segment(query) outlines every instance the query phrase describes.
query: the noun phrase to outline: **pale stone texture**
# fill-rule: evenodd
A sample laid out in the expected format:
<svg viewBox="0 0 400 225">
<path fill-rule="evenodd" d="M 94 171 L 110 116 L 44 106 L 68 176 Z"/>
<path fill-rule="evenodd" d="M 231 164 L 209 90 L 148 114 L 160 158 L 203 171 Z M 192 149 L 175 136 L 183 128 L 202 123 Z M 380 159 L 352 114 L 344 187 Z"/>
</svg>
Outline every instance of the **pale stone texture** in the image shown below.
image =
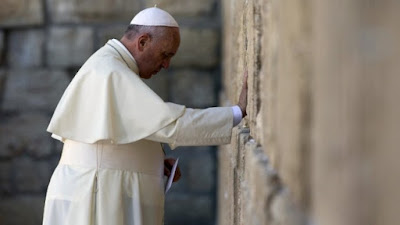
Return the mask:
<svg viewBox="0 0 400 225">
<path fill-rule="evenodd" d="M 49 39 L 47 43 L 47 64 L 53 67 L 80 67 L 89 57 L 93 53 L 94 49 L 93 36 L 94 34 L 92 28 L 80 27 L 54 27 L 50 29 L 49 35 Z"/>
<path fill-rule="evenodd" d="M 262 120 L 274 123 L 276 127 L 269 133 L 264 133 L 262 144 L 269 147 L 268 139 L 275 138 L 275 148 L 269 149 L 265 148 L 266 153 L 275 155 L 270 159 L 275 168 L 278 170 L 283 181 L 288 187 L 289 191 L 299 205 L 307 208 L 309 204 L 309 178 L 310 140 L 311 136 L 310 131 L 311 103 L 311 79 L 312 75 L 311 66 L 311 9 L 310 2 L 306 1 L 297 1 L 293 2 L 283 1 L 277 6 L 277 10 L 272 12 L 277 17 L 284 17 L 282 11 L 288 12 L 291 16 L 279 21 L 278 31 L 271 30 L 271 34 L 276 31 L 280 42 L 274 47 L 280 49 L 276 56 L 275 62 L 271 62 L 264 58 L 264 64 L 267 65 L 275 66 L 276 71 L 269 72 L 267 67 L 263 68 L 262 74 L 268 74 L 276 73 L 274 93 L 269 92 L 269 85 L 263 82 L 260 84 L 261 90 L 266 90 L 262 94 L 267 100 L 269 95 L 273 95 L 274 99 L 266 104 L 271 103 L 275 105 L 272 111 L 263 110 Z M 269 112 L 274 115 L 268 116 Z M 264 31 L 269 34 L 268 30 Z M 257 123 L 256 119 L 253 123 Z"/>
<path fill-rule="evenodd" d="M 313 165 L 313 210 L 317 224 L 331 225 L 335 224 L 350 225 L 375 224 L 384 225 L 398 224 L 400 220 L 399 208 L 400 198 L 398 191 L 400 187 L 399 140 L 400 126 L 400 107 L 398 103 L 400 94 L 400 65 L 398 60 L 400 56 L 400 31 L 398 26 L 400 5 L 399 1 L 378 1 L 371 8 L 362 2 L 335 1 L 323 0 L 315 8 L 319 13 L 314 15 L 316 37 L 315 38 L 315 71 L 317 75 L 314 82 L 315 100 L 313 106 L 315 118 L 313 129 L 314 133 Z"/>
<path fill-rule="evenodd" d="M 7 63 L 11 67 L 40 67 L 43 63 L 43 57 L 44 35 L 44 31 L 37 29 L 33 29 L 29 30 L 19 30 L 10 32 L 8 39 Z"/>
<path fill-rule="evenodd" d="M 44 110 L 53 111 L 62 95 L 69 82 L 69 78 L 65 72 L 54 70 L 10 70 L 8 72 L 2 109 L 5 110 L 19 110 L 23 111 L 32 110 Z"/>
<path fill-rule="evenodd" d="M 214 67 L 218 64 L 217 46 L 219 42 L 219 35 L 216 29 L 211 29 L 185 28 L 184 27 L 180 29 L 181 41 L 179 49 L 177 53 L 174 57 L 171 62 L 171 67 L 192 67 L 207 68 Z"/>
<path fill-rule="evenodd" d="M 145 1 L 146 7 L 154 7 L 155 3 L 158 7 L 164 10 L 165 10 L 175 17 L 178 16 L 187 16 L 191 17 L 194 16 L 198 16 L 206 14 L 211 14 L 216 4 L 214 0 L 204 0 L 200 1 L 196 0 L 171 0 L 155 1 L 151 1 L 147 0 Z"/>
<path fill-rule="evenodd" d="M 66 1 L 64 0 L 47 0 L 49 11 L 51 16 L 51 20 L 56 23 L 74 23 L 97 22 L 97 23 L 104 22 L 111 22 L 115 21 L 124 22 L 128 24 L 136 13 L 140 11 L 140 1 L 124 0 L 85 0 L 87 1 L 71 0 Z"/>
<path fill-rule="evenodd" d="M 224 42 L 224 86 L 230 102 L 236 102 L 242 86 L 243 75 L 247 70 L 249 91 L 247 112 L 248 116 L 241 124 L 250 127 L 251 143 L 235 145 L 231 144 L 231 148 L 237 153 L 237 157 L 230 160 L 237 160 L 234 175 L 233 189 L 234 197 L 234 212 L 223 212 L 224 217 L 218 219 L 225 225 L 225 219 L 233 224 L 306 224 L 308 215 L 298 220 L 285 217 L 295 210 L 300 216 L 306 213 L 310 203 L 309 172 L 310 123 L 309 118 L 311 111 L 309 103 L 310 99 L 311 51 L 309 47 L 310 37 L 310 14 L 308 1 L 298 1 L 290 3 L 286 1 L 232 1 L 226 0 L 223 5 L 225 19 Z M 283 212 L 279 215 L 273 215 L 271 199 L 277 198 L 279 190 L 286 190 Z M 220 210 L 227 205 L 219 205 Z M 220 162 L 228 159 L 220 158 Z M 290 16 L 285 16 L 288 10 Z M 234 218 L 225 218 L 229 216 Z"/>
<path fill-rule="evenodd" d="M 213 75 L 208 73 L 198 72 L 190 70 L 180 70 L 175 73 L 172 80 L 171 89 L 171 100 L 176 103 L 185 105 L 189 107 L 202 107 L 211 106 L 216 104 L 215 99 L 214 89 L 215 87 L 214 82 Z"/>
<path fill-rule="evenodd" d="M 2 0 L 0 10 L 0 27 L 5 27 L 27 25 L 39 25 L 43 23 L 44 13 L 43 7 L 42 0 Z"/>
<path fill-rule="evenodd" d="M 218 208 L 218 224 L 225 225 L 238 224 L 238 218 L 240 214 L 239 193 L 240 190 L 237 184 L 240 182 L 239 173 L 244 171 L 239 171 L 238 169 L 240 161 L 239 158 L 244 159 L 238 155 L 240 155 L 239 149 L 238 147 L 246 142 L 249 137 L 249 130 L 245 128 L 239 127 L 241 128 L 235 127 L 232 132 L 231 144 L 220 147 L 218 152 L 219 170 L 219 174 L 218 191 L 219 195 Z"/>
<path fill-rule="evenodd" d="M 20 224 L 27 225 L 36 225 L 42 223 L 42 218 L 44 203 L 44 196 L 22 196 L 18 197 L 9 197 L 3 198 L 0 202 L 0 220 L 2 225 L 16 225 Z"/>
<path fill-rule="evenodd" d="M 224 85 L 226 97 L 234 103 L 239 94 L 243 72 L 248 71 L 249 76 L 248 117 L 241 124 L 250 128 L 250 140 L 241 140 L 241 133 L 234 130 L 231 145 L 221 148 L 219 156 L 220 166 L 219 209 L 218 222 L 222 225 L 256 224 L 289 225 L 319 224 L 330 225 L 397 224 L 400 219 L 399 208 L 400 197 L 397 193 L 400 187 L 399 162 L 400 108 L 398 102 L 400 78 L 399 71 L 400 46 L 398 42 L 400 31 L 398 27 L 400 2 L 387 0 L 378 2 L 350 1 L 300 1 L 278 0 L 265 1 L 225 0 L 223 4 L 224 16 Z"/>
<path fill-rule="evenodd" d="M 26 154 L 38 157 L 43 157 L 51 155 L 52 145 L 50 134 L 46 132 L 46 130 L 50 118 L 48 116 L 37 113 L 27 113 L 19 116 L 8 118 L 0 123 L 0 157 L 11 157 Z"/>
</svg>

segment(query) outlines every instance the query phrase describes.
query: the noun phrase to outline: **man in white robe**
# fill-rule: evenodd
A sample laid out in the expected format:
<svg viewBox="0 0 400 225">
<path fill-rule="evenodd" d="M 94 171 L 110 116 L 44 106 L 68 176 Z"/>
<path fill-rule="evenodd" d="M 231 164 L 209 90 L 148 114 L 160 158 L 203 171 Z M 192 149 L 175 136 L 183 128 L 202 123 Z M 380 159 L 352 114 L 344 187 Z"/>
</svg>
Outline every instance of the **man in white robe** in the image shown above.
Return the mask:
<svg viewBox="0 0 400 225">
<path fill-rule="evenodd" d="M 185 145 L 217 145 L 230 143 L 232 127 L 238 124 L 246 114 L 247 98 L 247 89 L 246 78 L 243 86 L 238 105 L 231 107 L 217 107 L 205 109 L 191 109 L 181 105 L 166 103 L 141 80 L 150 78 L 162 69 L 167 69 L 171 59 L 178 50 L 180 39 L 178 25 L 171 15 L 159 8 L 150 8 L 142 11 L 135 16 L 125 34 L 120 41 L 113 39 L 91 56 L 80 69 L 66 90 L 57 107 L 48 128 L 54 138 L 64 142 L 61 159 L 51 178 L 46 197 L 43 225 L 161 225 L 163 220 L 164 194 L 163 174 L 169 175 L 169 166 L 164 167 L 164 155 L 160 143 L 168 143 L 172 148 Z M 174 161 L 169 159 L 167 164 Z"/>
</svg>

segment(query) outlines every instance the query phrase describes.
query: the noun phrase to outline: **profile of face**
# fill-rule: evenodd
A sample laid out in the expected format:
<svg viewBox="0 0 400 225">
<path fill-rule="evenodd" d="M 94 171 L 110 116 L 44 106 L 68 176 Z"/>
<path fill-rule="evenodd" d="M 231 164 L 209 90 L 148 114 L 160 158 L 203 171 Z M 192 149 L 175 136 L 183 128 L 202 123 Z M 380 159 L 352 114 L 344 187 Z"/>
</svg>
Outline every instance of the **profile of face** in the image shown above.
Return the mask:
<svg viewBox="0 0 400 225">
<path fill-rule="evenodd" d="M 180 39 L 179 28 L 162 28 L 166 30 L 160 35 L 155 35 L 145 34 L 141 35 L 138 39 L 138 45 L 137 49 L 139 54 L 135 58 L 137 62 L 139 69 L 139 75 L 141 78 L 148 79 L 159 72 L 162 68 L 166 69 L 169 67 L 171 59 L 176 53 L 179 47 Z"/>
</svg>

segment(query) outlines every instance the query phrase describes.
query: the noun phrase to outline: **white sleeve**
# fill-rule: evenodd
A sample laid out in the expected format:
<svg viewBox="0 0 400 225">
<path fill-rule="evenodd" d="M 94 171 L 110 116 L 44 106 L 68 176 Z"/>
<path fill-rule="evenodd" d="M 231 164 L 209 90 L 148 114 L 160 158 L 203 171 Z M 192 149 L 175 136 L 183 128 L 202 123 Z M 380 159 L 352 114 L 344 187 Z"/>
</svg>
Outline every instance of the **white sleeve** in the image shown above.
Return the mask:
<svg viewBox="0 0 400 225">
<path fill-rule="evenodd" d="M 242 112 L 239 106 L 237 105 L 231 107 L 233 112 L 233 125 L 234 127 L 238 125 L 241 121 L 243 116 Z"/>
<path fill-rule="evenodd" d="M 173 148 L 180 146 L 219 145 L 230 143 L 232 132 L 233 122 L 233 112 L 232 107 L 211 107 L 213 108 L 201 109 L 196 109 L 186 108 L 185 113 L 179 118 L 165 127 L 154 133 L 146 138 L 148 140 L 167 143 Z"/>
</svg>

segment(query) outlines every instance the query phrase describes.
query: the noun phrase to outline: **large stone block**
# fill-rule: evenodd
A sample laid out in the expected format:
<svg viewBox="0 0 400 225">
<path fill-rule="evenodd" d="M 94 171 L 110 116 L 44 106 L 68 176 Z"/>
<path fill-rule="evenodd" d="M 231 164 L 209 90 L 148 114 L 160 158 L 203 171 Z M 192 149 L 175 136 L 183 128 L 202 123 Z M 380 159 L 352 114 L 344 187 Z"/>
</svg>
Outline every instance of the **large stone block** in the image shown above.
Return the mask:
<svg viewBox="0 0 400 225">
<path fill-rule="evenodd" d="M 172 195 L 166 195 L 165 220 L 165 225 L 184 225 L 188 224 L 195 225 L 209 225 L 214 224 L 214 205 L 213 201 L 211 197 L 207 195 L 200 195 L 178 194 Z"/>
<path fill-rule="evenodd" d="M 270 215 L 271 199 L 278 193 L 281 188 L 281 184 L 277 172 L 273 169 L 269 163 L 268 158 L 264 153 L 263 149 L 259 145 L 254 139 L 250 139 L 244 146 L 245 164 L 244 169 L 243 180 L 239 186 L 242 190 L 240 206 L 242 209 L 241 216 L 239 221 L 248 223 L 249 224 L 275 224 L 273 216 Z M 282 223 L 275 223 L 280 224 Z"/>
<path fill-rule="evenodd" d="M 271 199 L 269 208 L 270 212 L 269 214 L 270 216 L 271 224 L 276 224 L 281 225 L 279 224 L 292 225 L 307 225 L 312 224 L 308 219 L 306 214 L 293 201 L 289 193 L 286 189 L 283 189 L 276 193 L 276 195 Z"/>
<path fill-rule="evenodd" d="M 215 95 L 215 82 L 212 74 L 187 70 L 182 70 L 176 72 L 173 77 L 172 81 L 171 90 L 171 101 L 179 104 L 183 104 L 189 107 L 204 107 L 211 106 L 216 104 Z"/>
<path fill-rule="evenodd" d="M 5 44 L 4 43 L 4 33 L 1 29 L 0 32 L 0 65 L 4 64 L 3 63 L 3 53 Z"/>
<path fill-rule="evenodd" d="M 42 224 L 42 219 L 44 204 L 44 196 L 23 196 L 19 197 L 11 197 L 3 198 L 0 202 L 0 220 L 2 225 L 16 225 L 20 224 L 29 225 L 33 225 Z"/>
<path fill-rule="evenodd" d="M 10 67 L 38 67 L 42 65 L 43 61 L 44 32 L 43 30 L 35 29 L 31 29 L 29 30 L 18 30 L 10 32 L 9 36 L 8 41 L 7 62 Z"/>
<path fill-rule="evenodd" d="M 8 74 L 5 86 L 5 91 L 2 109 L 5 110 L 17 110 L 26 111 L 39 109 L 42 110 L 53 111 L 62 95 L 69 82 L 69 79 L 66 73 L 58 70 L 11 70 L 7 72 Z"/>
<path fill-rule="evenodd" d="M 26 157 L 18 158 L 14 160 L 13 164 L 13 168 L 15 172 L 15 178 L 14 176 L 16 188 L 17 192 L 22 192 L 37 193 L 44 194 L 49 183 L 50 179 L 52 173 L 51 168 L 48 162 L 44 160 L 42 161 L 34 161 Z"/>
<path fill-rule="evenodd" d="M 206 193 L 210 193 L 214 191 L 215 183 L 216 168 L 214 157 L 215 149 L 205 150 L 207 151 L 195 152 L 193 156 L 187 161 L 190 166 L 187 172 L 187 177 L 190 191 Z"/>
<path fill-rule="evenodd" d="M 158 73 L 158 74 L 149 79 L 143 81 L 157 94 L 165 101 L 168 101 L 169 95 L 168 93 L 170 85 L 169 84 L 169 77 L 166 71 L 164 70 L 163 70 Z"/>
<path fill-rule="evenodd" d="M 25 25 L 38 25 L 43 23 L 44 12 L 42 0 L 4 0 L 1 2 L 0 13 L 0 27 L 5 27 Z"/>
<path fill-rule="evenodd" d="M 52 149 L 52 144 L 50 134 L 46 132 L 46 130 L 50 117 L 36 113 L 27 113 L 14 117 L 10 118 L 0 122 L 0 157 L 14 157 L 25 153 L 37 157 L 41 157 L 50 156 Z"/>
<path fill-rule="evenodd" d="M 3 93 L 2 92 L 4 91 L 4 87 L 7 73 L 6 74 L 6 70 L 0 68 L 0 90 L 3 90 L 1 91 L 0 92 L 0 98 L 1 98 Z"/>
<path fill-rule="evenodd" d="M 120 40 L 128 26 L 129 25 L 111 25 L 113 26 L 108 26 L 101 28 L 97 30 L 97 35 L 98 43 L 96 43 L 96 48 L 99 48 L 103 46 L 107 43 L 107 41 L 111 39 L 115 39 Z"/>
<path fill-rule="evenodd" d="M 172 59 L 171 64 L 172 67 L 189 67 L 210 68 L 215 67 L 219 64 L 218 51 L 219 35 L 216 29 L 198 29 L 181 28 L 180 32 L 181 36 L 181 42 L 180 47 L 175 57 Z"/>
<path fill-rule="evenodd" d="M 64 23 L 101 22 L 115 22 L 117 21 L 126 22 L 127 25 L 133 17 L 140 9 L 140 1 L 122 0 L 85 0 L 87 1 L 73 0 L 66 1 L 62 0 L 47 0 L 52 21 L 58 23 Z"/>
<path fill-rule="evenodd" d="M 241 131 L 238 127 L 234 127 L 232 131 L 232 136 L 231 143 L 228 145 L 220 146 L 218 152 L 218 194 L 219 198 L 218 205 L 218 224 L 223 225 L 230 225 L 235 224 L 235 213 L 238 206 L 234 204 L 237 202 L 236 194 L 237 188 L 235 185 L 237 177 L 237 173 L 235 171 L 237 166 L 237 162 L 239 139 L 239 135 Z"/>
<path fill-rule="evenodd" d="M 191 17 L 194 16 L 207 15 L 211 14 L 215 6 L 216 2 L 213 0 L 205 0 L 201 1 L 193 0 L 166 0 L 162 1 L 146 1 L 146 7 L 153 7 L 156 2 L 158 7 L 164 10 L 165 10 L 175 17 L 178 16 L 187 16 Z"/>
<path fill-rule="evenodd" d="M 48 66 L 53 67 L 80 67 L 89 57 L 93 53 L 94 49 L 94 45 L 93 40 L 94 36 L 92 28 L 78 27 L 54 27 L 50 29 L 49 36 L 49 40 L 47 44 L 47 62 Z"/>
<path fill-rule="evenodd" d="M 10 162 L 0 162 L 0 195 L 5 195 L 9 194 L 12 190 L 11 179 L 12 181 L 12 166 Z"/>
</svg>

